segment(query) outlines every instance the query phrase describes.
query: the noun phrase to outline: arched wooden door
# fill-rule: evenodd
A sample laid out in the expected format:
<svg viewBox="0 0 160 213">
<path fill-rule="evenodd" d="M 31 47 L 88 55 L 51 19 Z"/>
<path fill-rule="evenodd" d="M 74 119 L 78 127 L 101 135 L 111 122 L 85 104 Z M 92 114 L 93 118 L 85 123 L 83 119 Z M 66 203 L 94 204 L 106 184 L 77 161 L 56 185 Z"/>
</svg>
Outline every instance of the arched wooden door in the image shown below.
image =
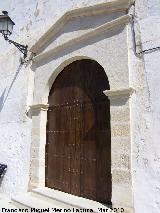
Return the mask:
<svg viewBox="0 0 160 213">
<path fill-rule="evenodd" d="M 104 90 L 109 89 L 109 85 L 107 77 L 102 67 L 95 61 L 85 59 L 83 60 L 76 61 L 64 68 L 64 69 L 57 77 L 51 89 L 49 96 L 49 104 L 47 128 L 46 161 L 46 186 L 52 188 L 66 192 L 75 195 L 106 203 L 111 200 L 111 150 L 110 115 L 110 104 L 108 98 L 103 93 Z"/>
</svg>

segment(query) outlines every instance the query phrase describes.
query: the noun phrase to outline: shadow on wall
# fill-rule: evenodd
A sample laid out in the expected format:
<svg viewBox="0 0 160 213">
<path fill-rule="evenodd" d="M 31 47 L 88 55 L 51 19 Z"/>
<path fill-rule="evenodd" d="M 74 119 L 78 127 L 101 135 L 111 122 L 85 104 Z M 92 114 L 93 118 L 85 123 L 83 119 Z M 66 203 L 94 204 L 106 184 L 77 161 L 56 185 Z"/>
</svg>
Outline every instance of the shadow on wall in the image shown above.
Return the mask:
<svg viewBox="0 0 160 213">
<path fill-rule="evenodd" d="M 0 178 L 0 187 L 1 187 L 4 177 L 7 171 L 8 170 L 5 170 Z"/>
<path fill-rule="evenodd" d="M 5 98 L 6 88 L 5 88 L 1 96 L 0 97 L 0 113 L 3 107 L 4 100 Z"/>
<path fill-rule="evenodd" d="M 1 112 L 7 99 L 13 85 L 21 69 L 23 65 L 24 64 L 20 64 L 18 67 L 14 77 L 11 83 L 7 92 L 5 91 L 7 90 L 6 87 L 0 97 L 0 112 Z"/>
<path fill-rule="evenodd" d="M 102 33 L 97 37 L 86 39 L 85 41 L 81 42 L 82 41 L 74 43 L 68 45 L 64 50 L 63 47 L 56 52 L 50 56 L 41 60 L 37 62 L 36 66 L 37 68 L 44 65 L 44 64 L 48 63 L 53 60 L 55 60 L 59 57 L 70 54 L 70 53 L 87 46 L 92 45 L 100 41 L 104 40 L 108 38 L 114 37 L 114 36 L 119 34 L 124 30 L 124 26 L 122 26 L 117 29 L 113 29 L 109 32 L 106 32 L 106 31 Z M 107 54 L 107 49 L 106 52 Z"/>
<path fill-rule="evenodd" d="M 50 46 L 53 42 L 57 43 L 58 44 L 62 40 L 64 39 L 65 41 L 69 40 L 71 35 L 70 33 L 80 32 L 81 31 L 95 29 L 95 28 L 107 23 L 125 14 L 123 13 L 125 12 L 116 12 L 118 13 L 104 14 L 98 14 L 93 16 L 77 17 L 74 19 L 72 19 L 65 24 L 64 28 L 61 29 L 52 39 L 48 41 L 48 43 L 40 49 L 40 52 L 44 51 L 46 47 Z"/>
</svg>

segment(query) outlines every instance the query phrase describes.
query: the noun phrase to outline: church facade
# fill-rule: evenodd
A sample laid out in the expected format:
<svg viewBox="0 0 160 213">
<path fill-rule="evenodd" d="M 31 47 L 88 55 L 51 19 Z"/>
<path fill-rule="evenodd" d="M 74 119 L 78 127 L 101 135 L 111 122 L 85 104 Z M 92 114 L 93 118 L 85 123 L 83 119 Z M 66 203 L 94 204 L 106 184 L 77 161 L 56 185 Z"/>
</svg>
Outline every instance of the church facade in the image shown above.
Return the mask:
<svg viewBox="0 0 160 213">
<path fill-rule="evenodd" d="M 19 193 L 24 193 L 34 188 L 47 187 L 85 198 L 108 204 L 112 203 L 113 207 L 124 208 L 126 212 L 132 213 L 151 212 L 158 212 L 160 208 L 159 157 L 159 128 L 160 124 L 159 115 L 159 93 L 160 89 L 159 82 L 160 76 L 159 71 L 160 45 L 159 14 L 160 2 L 155 0 L 145 1 L 138 0 L 84 1 L 40 1 L 29 0 L 22 2 L 17 0 L 13 1 L 9 0 L 4 3 L 0 3 L 2 10 L 7 10 L 16 24 L 12 38 L 29 46 L 28 57 L 25 62 L 20 58 L 20 54 L 17 49 L 10 46 L 1 38 L 0 73 L 1 77 L 0 90 L 0 163 L 5 163 L 8 167 L 0 186 L 0 191 L 13 196 Z"/>
</svg>

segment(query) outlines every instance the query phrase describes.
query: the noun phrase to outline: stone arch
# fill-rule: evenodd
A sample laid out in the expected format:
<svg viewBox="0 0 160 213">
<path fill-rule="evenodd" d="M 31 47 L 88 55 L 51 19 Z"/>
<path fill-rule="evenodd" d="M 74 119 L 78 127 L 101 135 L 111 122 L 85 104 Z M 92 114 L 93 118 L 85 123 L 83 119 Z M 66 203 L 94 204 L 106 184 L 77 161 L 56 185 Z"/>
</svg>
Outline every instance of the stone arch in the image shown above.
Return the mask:
<svg viewBox="0 0 160 213">
<path fill-rule="evenodd" d="M 71 57 L 68 59 L 64 61 L 58 66 L 54 69 L 54 70 L 50 75 L 46 83 L 43 94 L 44 94 L 42 100 L 42 102 L 47 104 L 48 102 L 48 96 L 51 88 L 57 76 L 62 72 L 64 68 L 75 61 L 79 60 L 88 59 L 94 61 L 95 61 L 102 67 L 103 67 L 100 62 L 95 59 L 94 58 L 83 55 L 79 55 L 81 56 L 77 56 Z M 109 76 L 108 78 L 107 73 L 106 75 L 108 79 L 109 82 Z M 106 73 L 105 70 L 103 71 Z"/>
<path fill-rule="evenodd" d="M 104 94 L 109 97 L 110 101 L 111 123 L 111 153 L 112 159 L 111 163 L 112 183 L 112 197 L 111 202 L 116 204 L 117 200 L 123 200 L 125 199 L 129 206 L 132 202 L 132 195 L 131 188 L 130 157 L 129 153 L 130 151 L 130 132 L 129 128 L 130 122 L 129 118 L 130 114 L 129 103 L 129 98 L 133 91 L 133 88 L 127 88 L 125 85 L 124 88 L 107 90 L 104 91 Z M 102 67 L 104 67 L 97 59 L 93 59 L 93 57 L 79 55 L 81 56 L 72 56 L 65 60 L 51 72 L 44 86 L 42 102 L 33 104 L 30 109 L 32 116 L 32 125 L 33 123 L 32 132 L 31 157 L 30 178 L 29 185 L 29 189 L 40 187 L 45 187 L 45 156 L 46 134 L 47 111 L 48 109 L 48 97 L 50 90 L 51 86 L 55 80 L 59 73 L 63 71 L 64 67 L 77 60 L 85 59 L 89 59 L 95 61 Z M 112 82 L 116 79 L 112 78 L 108 80 Z M 38 91 L 40 89 L 36 88 L 34 89 Z M 124 165 L 127 168 L 124 171 Z M 124 140 L 124 144 L 120 144 Z M 117 125 L 117 118 L 119 122 Z M 125 151 L 124 151 L 124 145 L 125 143 Z M 105 70 L 104 68 L 105 73 L 107 73 Z M 123 197 L 121 196 L 123 193 Z"/>
</svg>

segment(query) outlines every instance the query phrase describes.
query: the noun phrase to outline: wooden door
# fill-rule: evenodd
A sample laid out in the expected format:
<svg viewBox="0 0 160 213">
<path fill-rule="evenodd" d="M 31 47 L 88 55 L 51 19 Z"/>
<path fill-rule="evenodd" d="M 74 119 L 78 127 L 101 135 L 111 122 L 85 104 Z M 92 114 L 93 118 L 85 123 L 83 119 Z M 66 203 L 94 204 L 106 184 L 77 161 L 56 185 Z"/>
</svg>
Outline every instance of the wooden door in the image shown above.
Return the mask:
<svg viewBox="0 0 160 213">
<path fill-rule="evenodd" d="M 107 77 L 102 67 L 95 61 L 85 59 L 83 60 L 76 61 L 66 67 L 57 77 L 51 89 L 49 97 L 49 104 L 47 128 L 46 161 L 46 186 L 72 194 L 105 203 L 109 202 L 111 199 L 111 146 L 110 123 L 110 104 L 108 98 L 103 93 L 104 90 L 109 89 L 109 85 Z"/>
</svg>

